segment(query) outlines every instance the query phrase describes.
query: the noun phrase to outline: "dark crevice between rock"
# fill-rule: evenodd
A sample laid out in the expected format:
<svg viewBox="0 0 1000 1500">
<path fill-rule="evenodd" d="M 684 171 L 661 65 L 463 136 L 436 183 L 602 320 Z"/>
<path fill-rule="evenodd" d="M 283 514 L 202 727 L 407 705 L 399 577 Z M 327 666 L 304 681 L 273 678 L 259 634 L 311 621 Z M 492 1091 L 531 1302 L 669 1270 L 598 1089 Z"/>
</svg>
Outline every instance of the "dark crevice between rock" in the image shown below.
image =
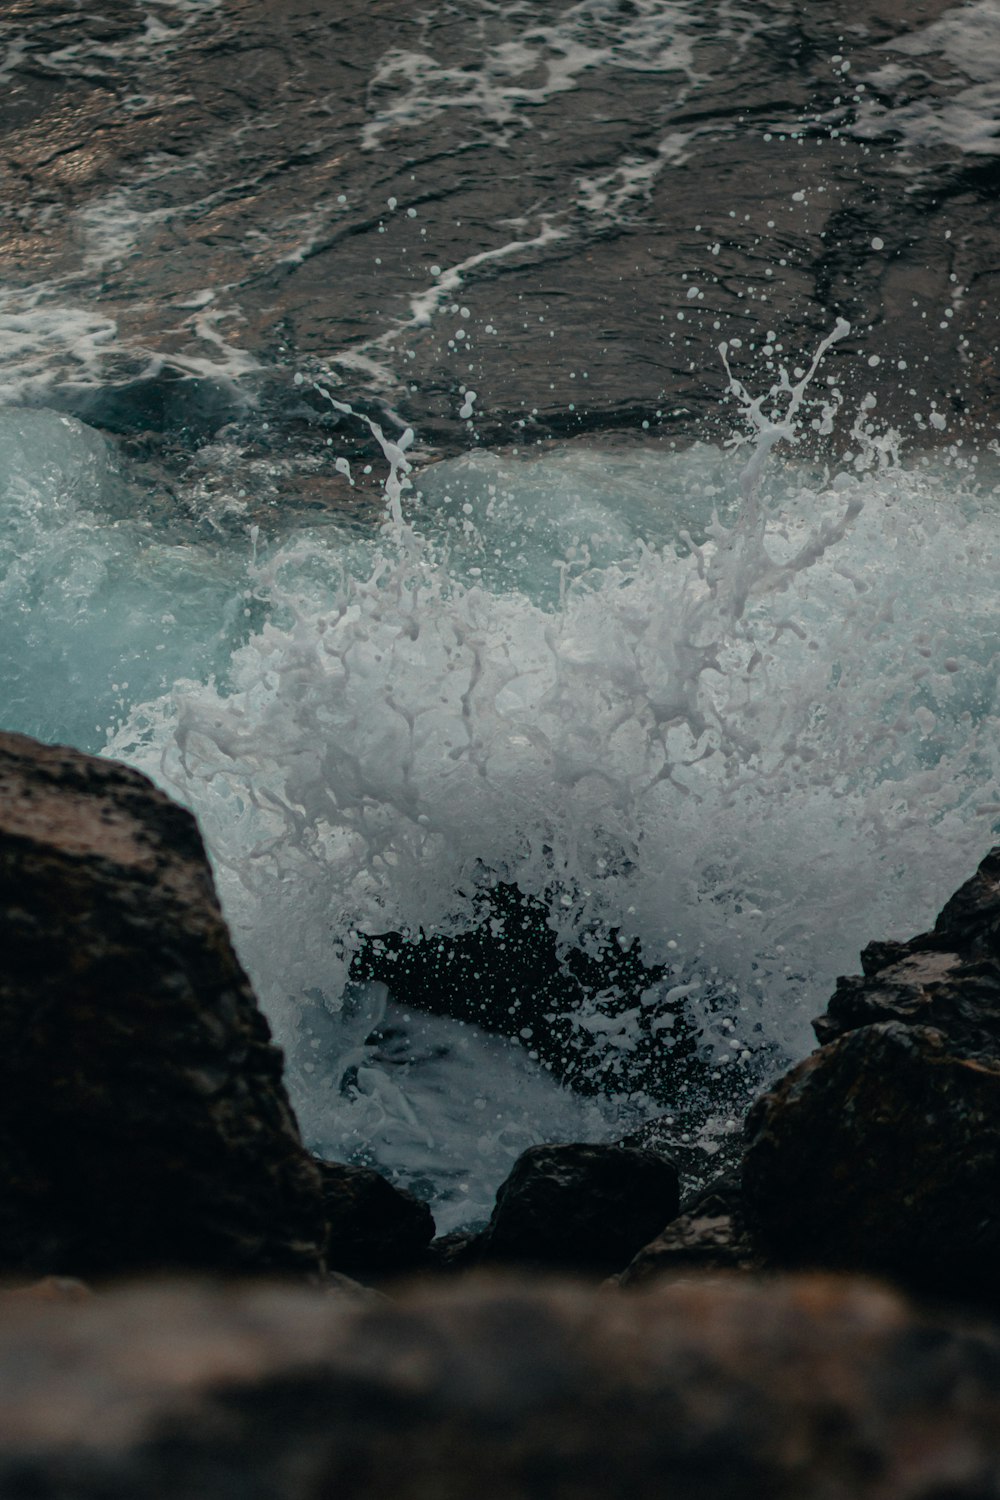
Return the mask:
<svg viewBox="0 0 1000 1500">
<path fill-rule="evenodd" d="M 476 892 L 469 929 L 452 937 L 392 932 L 373 937 L 363 936 L 350 970 L 352 980 L 385 982 L 396 1003 L 471 1024 L 522 1041 L 541 1064 L 581 1093 L 596 1094 L 623 1080 L 623 1067 L 631 1088 L 655 1090 L 657 1097 L 668 1096 L 699 1053 L 696 1029 L 681 1003 L 643 1007 L 643 997 L 665 974 L 663 965 L 645 965 L 639 943 L 622 946 L 616 929 L 595 936 L 587 952 L 581 945 L 562 952 L 543 901 L 523 894 L 516 885 L 500 881 Z M 649 1013 L 640 1017 L 641 1036 L 627 1062 L 617 1063 L 602 1037 L 581 1024 L 581 1012 L 592 1010 L 595 997 L 602 997 L 600 1011 L 610 1019 L 638 1006 Z M 668 1039 L 650 1028 L 654 1017 L 673 1017 Z"/>
<path fill-rule="evenodd" d="M 678 1163 L 685 1193 L 692 1191 L 735 1162 L 739 1147 L 739 1125 L 754 1091 L 775 1071 L 775 1057 L 764 1043 L 747 1069 L 723 1068 L 703 1031 L 714 1005 L 731 1005 L 731 994 L 705 985 L 697 991 L 696 1010 L 682 999 L 664 999 L 671 986 L 664 965 L 645 963 L 639 942 L 623 946 L 617 929 L 581 935 L 577 946 L 562 948 L 550 923 L 548 905 L 506 881 L 484 885 L 474 896 L 469 927 L 456 935 L 391 933 L 362 937 L 350 970 L 352 980 L 384 982 L 397 1005 L 473 1025 L 516 1041 L 556 1079 L 584 1096 L 611 1095 L 640 1120 L 621 1140 L 622 1147 L 667 1155 Z M 391 1060 L 392 1026 L 384 1024 L 367 1039 L 385 1062 Z M 627 1030 L 617 1038 L 616 1019 L 627 1017 Z"/>
</svg>

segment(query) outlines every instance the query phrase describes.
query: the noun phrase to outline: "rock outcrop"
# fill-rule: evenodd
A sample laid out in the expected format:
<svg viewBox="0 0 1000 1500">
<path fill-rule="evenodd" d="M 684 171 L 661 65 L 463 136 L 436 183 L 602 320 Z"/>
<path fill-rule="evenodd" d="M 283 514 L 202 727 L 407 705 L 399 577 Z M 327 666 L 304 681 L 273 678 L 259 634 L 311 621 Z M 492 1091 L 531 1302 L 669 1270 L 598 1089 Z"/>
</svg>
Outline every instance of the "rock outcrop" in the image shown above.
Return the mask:
<svg viewBox="0 0 1000 1500">
<path fill-rule="evenodd" d="M 531 1147 L 522 1154 L 498 1191 L 491 1221 L 479 1235 L 447 1235 L 432 1248 L 432 1265 L 443 1270 L 466 1269 L 474 1265 L 499 1264 L 606 1275 L 621 1270 L 644 1244 L 676 1216 L 679 1204 L 678 1173 L 673 1162 L 659 1153 L 618 1145 L 575 1143 Z"/>
<path fill-rule="evenodd" d="M 903 943 L 871 942 L 861 954 L 863 975 L 840 978 L 825 1015 L 813 1023 L 820 1043 L 827 1043 L 865 1025 L 892 1021 L 935 1028 L 947 1037 L 951 1048 L 966 1057 L 1000 1058 L 1000 849 L 993 848 L 973 876 L 945 904 L 932 930 Z"/>
<path fill-rule="evenodd" d="M 904 943 L 873 943 L 863 953 L 864 975 L 840 980 L 827 1014 L 814 1024 L 823 1045 L 762 1095 L 749 1113 L 743 1171 L 745 1201 L 753 1233 L 766 1252 L 781 1263 L 856 1268 L 886 1273 L 945 1295 L 997 1299 L 996 1265 L 1000 1247 L 1000 849 L 993 849 L 974 876 L 946 905 L 932 931 Z"/>
<path fill-rule="evenodd" d="M 322 1161 L 317 1163 L 322 1180 L 324 1208 L 329 1231 L 328 1263 L 333 1270 L 361 1275 L 393 1273 L 416 1269 L 424 1264 L 424 1254 L 434 1234 L 434 1221 L 429 1207 L 410 1193 L 396 1187 L 372 1168 Z"/>
<path fill-rule="evenodd" d="M 622 1288 L 636 1288 L 664 1276 L 674 1277 L 723 1271 L 761 1270 L 761 1256 L 747 1229 L 743 1207 L 742 1185 L 737 1172 L 718 1178 L 684 1204 L 681 1211 L 654 1240 L 642 1247 L 616 1280 Z"/>
<path fill-rule="evenodd" d="M 177 1500 L 366 1500 L 376 1495 L 402 1500 L 595 1499 L 615 1494 L 650 1500 L 676 1494 L 706 1500 L 932 1500 L 987 1500 L 1000 1494 L 1000 1342 L 995 1331 L 974 1331 L 941 1317 L 919 1317 L 894 1295 L 864 1283 L 810 1278 L 761 1283 L 746 1278 L 671 1286 L 625 1298 L 566 1285 L 475 1282 L 364 1301 L 276 1287 L 140 1286 L 68 1305 L 12 1304 L 0 1315 L 0 1500 Z"/>
<path fill-rule="evenodd" d="M 194 819 L 136 773 L 117 764 L 0 733 L 0 1270 L 93 1276 L 162 1266 L 284 1272 L 318 1270 L 323 1262 L 326 1227 L 320 1173 L 303 1145 L 282 1082 L 282 1060 L 229 940 Z"/>
</svg>

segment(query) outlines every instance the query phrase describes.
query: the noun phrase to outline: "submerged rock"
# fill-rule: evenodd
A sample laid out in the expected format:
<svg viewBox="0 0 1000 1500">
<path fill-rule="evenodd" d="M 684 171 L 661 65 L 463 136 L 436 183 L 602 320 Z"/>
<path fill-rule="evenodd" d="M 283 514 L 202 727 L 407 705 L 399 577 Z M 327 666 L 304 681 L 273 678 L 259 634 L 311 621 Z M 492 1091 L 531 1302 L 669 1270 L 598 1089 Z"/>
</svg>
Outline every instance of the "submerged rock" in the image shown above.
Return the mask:
<svg viewBox="0 0 1000 1500">
<path fill-rule="evenodd" d="M 703 1147 L 692 1140 L 703 1136 L 707 1116 L 732 1104 L 711 1054 L 704 1046 L 684 988 L 672 985 L 665 965 L 645 962 L 640 942 L 626 942 L 618 930 L 585 931 L 575 946 L 562 946 L 552 925 L 550 905 L 486 874 L 473 899 L 470 926 L 459 934 L 385 932 L 375 936 L 359 935 L 359 948 L 351 967 L 352 980 L 385 983 L 397 1005 L 469 1023 L 515 1040 L 554 1077 L 580 1094 L 641 1093 L 670 1108 L 675 1130 L 648 1128 L 671 1139 L 669 1153 L 682 1155 L 699 1182 L 705 1178 Z M 637 1138 L 624 1144 L 646 1144 Z"/>
<path fill-rule="evenodd" d="M 47 747 L 16 734 L 0 737 L 0 1270 L 98 1275 L 156 1267 L 299 1271 L 321 1267 L 326 1231 L 320 1174 L 303 1145 L 282 1081 L 282 1060 L 231 945 L 194 819 L 132 770 L 67 749 Z"/>
<path fill-rule="evenodd" d="M 743 1179 L 749 1223 L 766 1252 L 783 1263 L 859 1268 L 887 1273 L 947 1295 L 971 1295 L 997 1300 L 996 1268 L 1000 1239 L 1000 849 L 993 849 L 974 877 L 947 903 L 933 930 L 906 943 L 872 944 L 864 953 L 865 976 L 840 980 L 827 1014 L 814 1024 L 823 1046 L 783 1077 L 756 1102 L 748 1117 Z"/>
<path fill-rule="evenodd" d="M 678 1205 L 678 1177 L 675 1165 L 660 1154 L 614 1145 L 567 1144 L 534 1146 L 523 1153 L 498 1191 L 494 1212 L 476 1247 L 481 1260 L 552 1266 L 567 1270 L 610 1272 L 621 1269 L 644 1244 L 677 1214 Z"/>
<path fill-rule="evenodd" d="M 763 1283 L 747 1279 L 677 1285 L 625 1298 L 571 1286 L 505 1280 L 410 1292 L 397 1303 L 273 1287 L 138 1286 L 67 1307 L 13 1306 L 0 1318 L 0 1494 L 1 1498 L 142 1500 L 359 1500 L 381 1494 L 400 1500 L 516 1500 L 590 1500 L 619 1494 L 645 1500 L 676 1494 L 706 1500 L 777 1500 L 818 1496 L 831 1500 L 983 1500 L 1000 1495 L 1000 1340 L 995 1329 L 971 1330 L 945 1318 L 918 1316 L 899 1298 L 868 1284 L 811 1277 Z"/>
</svg>

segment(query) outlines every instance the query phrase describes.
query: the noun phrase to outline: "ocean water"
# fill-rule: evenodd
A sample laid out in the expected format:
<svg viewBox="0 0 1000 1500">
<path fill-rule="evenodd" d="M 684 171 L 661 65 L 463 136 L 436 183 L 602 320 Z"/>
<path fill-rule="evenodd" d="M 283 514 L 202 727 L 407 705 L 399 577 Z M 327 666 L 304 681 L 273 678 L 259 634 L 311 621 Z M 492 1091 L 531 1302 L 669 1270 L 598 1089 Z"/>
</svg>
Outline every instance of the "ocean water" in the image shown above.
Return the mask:
<svg viewBox="0 0 1000 1500">
<path fill-rule="evenodd" d="M 330 523 L 263 540 L 254 526 L 211 544 L 143 510 L 108 440 L 66 415 L 13 408 L 0 413 L 0 483 L 6 514 L 0 583 L 6 629 L 0 683 L 8 726 L 115 754 L 145 770 L 199 815 L 235 941 L 290 1060 L 290 1084 L 308 1139 L 321 1151 L 373 1161 L 431 1197 L 445 1227 L 481 1216 L 513 1157 L 532 1139 L 617 1136 L 671 1105 L 669 1095 L 629 1077 L 639 1018 L 596 994 L 580 1022 L 625 1064 L 596 1098 L 561 1088 L 523 1043 L 398 1008 L 384 984 L 350 981 L 358 933 L 456 934 L 470 927 L 475 890 L 502 878 L 543 903 L 562 952 L 612 934 L 662 971 L 632 1011 L 682 999 L 711 1079 L 730 1097 L 810 1046 L 808 1023 L 868 937 L 902 936 L 926 924 L 992 837 L 1000 808 L 995 608 L 1000 480 L 990 465 L 946 453 L 904 455 L 860 413 L 832 465 L 799 461 L 789 440 L 814 422 L 834 422 L 827 397 L 811 403 L 807 373 L 760 401 L 743 390 L 746 444 L 655 453 L 566 447 L 516 453 L 472 452 L 408 476 L 410 447 L 385 438 L 386 519 L 368 535 Z M 708 1162 L 726 1125 L 707 1099 L 702 1122 Z"/>
<path fill-rule="evenodd" d="M 567 7 L 482 6 L 462 23 L 460 58 L 437 39 L 434 16 L 376 47 L 351 145 L 372 194 L 323 192 L 277 214 L 271 192 L 325 143 L 280 148 L 281 110 L 201 143 L 185 159 L 154 151 L 66 213 L 72 256 L 0 297 L 0 724 L 128 760 L 197 813 L 236 945 L 288 1060 L 288 1084 L 309 1145 L 327 1155 L 371 1163 L 432 1201 L 440 1230 L 483 1219 L 514 1158 L 532 1141 L 618 1138 L 659 1116 L 694 1179 L 710 1173 L 755 1089 L 813 1044 L 809 1024 L 869 938 L 905 937 L 927 925 L 995 838 L 1000 817 L 997 586 L 1000 467 L 990 431 L 962 437 L 947 392 L 912 391 L 901 431 L 879 416 L 888 365 L 831 313 L 823 335 L 773 322 L 765 274 L 747 293 L 763 331 L 738 352 L 718 334 L 691 380 L 729 383 L 713 441 L 651 442 L 654 408 L 624 442 L 536 442 L 527 405 L 520 444 L 483 442 L 488 348 L 503 344 L 485 299 L 501 272 L 633 226 L 700 141 L 727 138 L 733 122 L 697 111 L 699 92 L 783 24 L 766 7 L 716 6 L 713 21 L 683 0 L 584 1 Z M 484 139 L 516 145 L 547 109 L 568 138 L 595 77 L 608 100 L 661 85 L 673 103 L 650 134 L 582 152 L 558 192 L 493 225 L 476 249 L 437 242 L 382 321 L 322 351 L 256 347 L 240 333 L 262 266 L 295 274 L 360 216 L 384 241 L 417 258 L 424 221 L 385 192 L 384 156 L 430 130 L 457 174 Z M 902 183 L 917 175 L 922 151 L 996 154 L 995 6 L 975 0 L 895 40 L 824 127 L 864 141 L 896 140 Z M 139 31 L 51 43 L 43 55 L 53 77 L 100 78 L 120 66 L 135 83 L 120 108 L 141 118 L 179 49 L 229 14 L 222 0 L 142 0 Z M 592 980 L 518 1025 L 509 930 L 483 896 L 516 887 L 538 951 Z M 361 977 L 379 938 L 412 955 L 462 940 L 476 927 L 488 973 L 461 970 L 458 998 L 431 966 L 426 1011 L 386 971 Z M 460 433 L 445 460 L 395 412 L 420 384 L 425 335 L 441 345 Z M 182 404 L 169 441 L 190 448 L 182 478 L 135 427 L 107 420 L 146 382 Z M 191 244 L 192 281 L 158 297 L 141 268 L 165 233 Z M 671 338 L 699 317 L 720 245 L 700 240 Z M 19 22 L 0 20 L 0 81 L 39 47 Z M 213 280 L 212 247 L 246 201 L 231 278 Z M 789 273 L 785 228 L 754 242 L 774 281 Z M 601 389 L 602 369 L 591 359 L 565 417 Z M 219 163 L 246 152 L 245 177 L 218 186 Z M 306 482 L 332 486 L 337 502 L 308 511 Z M 569 1036 L 573 1087 L 546 1043 Z M 259 397 L 263 376 L 288 398 L 276 411 Z M 936 87 L 910 100 L 911 82 L 931 67 Z M 782 211 L 806 214 L 801 187 Z"/>
</svg>

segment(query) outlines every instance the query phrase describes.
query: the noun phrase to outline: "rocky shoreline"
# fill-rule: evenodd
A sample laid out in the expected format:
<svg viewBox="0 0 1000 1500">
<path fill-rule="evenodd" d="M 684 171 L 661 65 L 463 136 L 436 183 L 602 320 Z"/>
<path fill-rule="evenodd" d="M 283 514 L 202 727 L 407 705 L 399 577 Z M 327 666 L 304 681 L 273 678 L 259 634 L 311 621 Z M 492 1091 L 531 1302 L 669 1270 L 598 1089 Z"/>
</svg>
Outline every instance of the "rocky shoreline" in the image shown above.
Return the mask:
<svg viewBox="0 0 1000 1500">
<path fill-rule="evenodd" d="M 993 850 L 923 936 L 866 948 L 863 976 L 843 979 L 816 1029 L 821 1046 L 758 1098 L 749 1113 L 740 1167 L 681 1202 L 676 1165 L 661 1150 L 580 1143 L 534 1147 L 517 1161 L 485 1230 L 435 1241 L 429 1209 L 367 1168 L 315 1161 L 304 1148 L 281 1078 L 281 1060 L 226 933 L 195 822 L 135 771 L 79 753 L 0 733 L 0 1271 L 0 1497 L 350 1496 L 662 1494 L 662 1484 L 699 1496 L 979 1497 L 1000 1495 L 1000 1310 L 994 1272 L 1000 1240 L 1000 849 Z"/>
</svg>

